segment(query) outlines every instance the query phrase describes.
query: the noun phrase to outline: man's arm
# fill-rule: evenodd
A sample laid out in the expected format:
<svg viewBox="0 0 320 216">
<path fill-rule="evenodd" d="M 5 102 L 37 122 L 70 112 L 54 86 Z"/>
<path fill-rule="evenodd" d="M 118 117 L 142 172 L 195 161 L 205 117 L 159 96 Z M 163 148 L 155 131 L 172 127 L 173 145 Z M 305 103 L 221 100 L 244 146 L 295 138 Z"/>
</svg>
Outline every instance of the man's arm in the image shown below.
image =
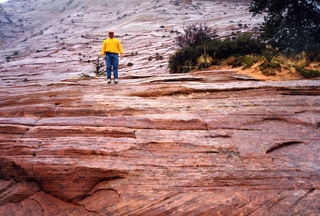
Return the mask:
<svg viewBox="0 0 320 216">
<path fill-rule="evenodd" d="M 105 42 L 104 40 L 101 48 L 101 52 L 100 53 L 103 58 L 105 54 Z"/>
<path fill-rule="evenodd" d="M 123 56 L 124 54 L 123 48 L 121 42 L 119 41 L 118 47 L 119 49 L 120 55 Z"/>
</svg>

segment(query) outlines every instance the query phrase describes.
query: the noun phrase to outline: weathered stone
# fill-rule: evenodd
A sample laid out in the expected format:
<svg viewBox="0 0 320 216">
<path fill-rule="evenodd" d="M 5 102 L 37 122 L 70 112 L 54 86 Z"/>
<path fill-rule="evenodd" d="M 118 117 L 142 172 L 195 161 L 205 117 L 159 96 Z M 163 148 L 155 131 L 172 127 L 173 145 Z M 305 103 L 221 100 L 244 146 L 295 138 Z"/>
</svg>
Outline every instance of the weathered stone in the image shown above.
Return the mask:
<svg viewBox="0 0 320 216">
<path fill-rule="evenodd" d="M 13 175 L 9 168 L 3 168 L 7 180 L 20 178 L 38 183 L 42 191 L 66 202 L 76 204 L 78 210 L 91 214 L 131 215 L 176 214 L 181 215 L 188 214 L 203 215 L 220 212 L 221 215 L 234 215 L 242 213 L 259 215 L 263 212 L 283 214 L 301 212 L 301 208 L 289 206 L 299 206 L 299 202 L 305 202 L 309 213 L 316 214 L 318 210 L 312 203 L 316 202 L 320 186 L 318 166 L 320 163 L 318 155 L 319 147 L 319 95 L 310 96 L 282 94 L 279 88 L 307 88 L 311 86 L 319 85 L 318 81 L 280 82 L 275 83 L 261 82 L 258 85 L 250 81 L 220 83 L 212 86 L 201 81 L 182 84 L 196 90 L 183 92 L 179 85 L 170 88 L 181 93 L 165 95 L 136 97 L 135 93 L 166 87 L 164 83 L 143 84 L 137 79 L 137 84 L 121 84 L 110 86 L 91 84 L 91 80 L 82 81 L 83 86 L 65 90 L 77 98 L 84 98 L 83 104 L 76 105 L 71 97 L 45 117 L 30 118 L 32 112 L 43 104 L 30 100 L 31 105 L 19 106 L 19 112 L 10 112 L 3 108 L 7 116 L 1 118 L 3 138 L 1 145 L 1 158 L 13 166 L 20 167 L 18 174 Z M 48 104 L 57 99 L 47 96 L 55 89 L 54 85 L 44 91 L 42 96 Z M 90 84 L 96 89 L 95 97 L 87 97 L 91 92 Z M 70 211 L 59 208 L 51 214 L 56 214 Z M 19 202 L 30 202 L 35 199 L 30 196 Z M 26 212 L 27 208 L 18 209 L 10 206 L 18 212 Z M 81 111 L 80 116 L 70 110 L 76 111 L 78 106 Z M 52 208 L 46 208 L 45 212 L 52 212 Z M 236 90 L 230 89 L 231 83 L 235 86 Z M 51 201 L 56 204 L 61 201 L 56 200 Z"/>
<path fill-rule="evenodd" d="M 40 189 L 37 184 L 38 183 L 32 182 L 31 183 L 25 182 L 17 183 L 12 181 L 12 180 L 7 181 L 1 180 L 1 185 L 6 184 L 6 187 L 0 189 L 1 193 L 0 200 L 0 206 L 9 203 L 17 203 L 29 197 L 39 191 Z"/>
<path fill-rule="evenodd" d="M 231 70 L 200 71 L 187 74 L 168 74 L 165 68 L 169 56 L 174 50 L 173 34 L 169 32 L 181 26 L 190 18 L 205 17 L 209 24 L 219 24 L 220 29 L 226 36 L 237 23 L 230 24 L 229 19 L 241 19 L 256 23 L 247 12 L 248 2 L 239 4 L 235 13 L 233 2 L 222 4 L 212 1 L 194 1 L 190 4 L 177 6 L 170 4 L 170 0 L 154 1 L 118 1 L 98 2 L 64 0 L 48 2 L 44 0 L 31 1 L 36 11 L 29 11 L 24 2 L 14 1 L 15 7 L 8 3 L 3 6 L 5 12 L 12 15 L 12 25 L 16 26 L 17 10 L 26 21 L 18 28 L 25 29 L 25 34 L 18 33 L 7 39 L 0 52 L 1 57 L 19 49 L 22 54 L 12 58 L 8 63 L 1 59 L 0 106 L 0 213 L 4 215 L 165 215 L 319 215 L 320 171 L 320 135 L 320 80 L 301 80 L 268 82 L 237 75 Z M 108 84 L 105 78 L 77 79 L 80 73 L 89 73 L 93 67 L 84 60 L 91 60 L 98 53 L 105 34 L 110 26 L 114 26 L 128 54 L 120 62 L 120 78 L 118 84 Z M 211 17 L 228 9 L 232 11 L 221 18 Z M 158 53 L 164 56 L 164 60 L 147 60 Z M 42 34 L 34 32 L 30 34 L 33 25 L 42 30 Z M 125 66 L 127 62 L 135 62 L 131 68 Z M 12 43 L 19 38 L 25 43 Z M 2 36 L 12 34 L 5 29 Z M 162 21 L 164 26 L 158 30 Z M 6 23 L 1 30 L 10 24 Z"/>
</svg>

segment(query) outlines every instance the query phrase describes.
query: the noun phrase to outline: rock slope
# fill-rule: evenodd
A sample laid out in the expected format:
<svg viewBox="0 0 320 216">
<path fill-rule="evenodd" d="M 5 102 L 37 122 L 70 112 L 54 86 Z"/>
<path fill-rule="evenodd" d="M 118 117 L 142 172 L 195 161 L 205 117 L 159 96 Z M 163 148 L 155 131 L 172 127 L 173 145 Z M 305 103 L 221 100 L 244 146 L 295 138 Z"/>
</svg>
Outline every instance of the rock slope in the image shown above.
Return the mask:
<svg viewBox="0 0 320 216">
<path fill-rule="evenodd" d="M 2 46 L 1 55 L 8 58 L 1 63 L 0 108 L 0 215 L 260 215 L 319 215 L 320 175 L 319 143 L 320 111 L 320 80 L 310 80 L 266 82 L 239 76 L 232 71 L 206 71 L 175 75 L 166 73 L 167 58 L 174 49 L 172 31 L 180 30 L 182 24 L 194 22 L 212 13 L 214 7 L 218 12 L 224 8 L 247 7 L 248 3 L 223 3 L 211 1 L 109 1 L 106 6 L 105 1 L 24 1 L 13 0 L 3 6 L 9 19 L 15 24 L 15 11 L 23 10 L 23 27 L 27 29 L 25 21 L 29 17 L 45 17 L 43 14 L 52 14 L 46 19 L 39 20 L 39 28 L 44 32 L 31 34 L 14 33 Z M 78 79 L 78 73 L 89 73 L 93 66 L 87 62 L 99 51 L 102 36 L 109 28 L 116 29 L 128 53 L 139 52 L 122 58 L 121 77 L 119 84 L 108 84 L 105 78 Z M 230 25 L 231 17 L 217 17 L 217 11 L 209 22 Z M 51 22 L 64 17 L 60 24 L 41 29 Z M 234 22 L 242 15 L 240 8 L 234 16 Z M 158 55 L 164 56 L 163 60 L 149 59 Z M 8 55 L 20 48 L 18 55 Z M 135 66 L 127 67 L 126 62 L 133 62 Z M 12 43 L 23 38 L 24 43 Z M 28 2 L 34 7 L 22 6 Z M 243 19 L 250 17 L 245 13 Z"/>
<path fill-rule="evenodd" d="M 124 79 L 118 84 L 107 84 L 104 78 L 85 80 L 69 80 L 49 85 L 17 86 L 1 90 L 0 117 L 1 143 L 1 184 L 0 211 L 8 215 L 197 215 L 319 215 L 319 177 L 320 110 L 319 81 L 264 82 L 235 80 L 229 71 L 218 75 L 213 72 L 205 76 L 187 75 L 156 76 L 148 78 Z"/>
<path fill-rule="evenodd" d="M 0 17 L 2 21 L 0 28 L 1 32 L 0 69 L 2 79 L 6 85 L 12 85 L 23 82 L 33 83 L 46 82 L 56 82 L 63 79 L 78 78 L 81 73 L 93 75 L 93 65 L 91 61 L 95 59 L 100 52 L 102 42 L 107 36 L 107 31 L 111 29 L 115 31 L 116 36 L 122 42 L 126 56 L 119 62 L 122 69 L 122 76 L 140 76 L 164 74 L 168 72 L 167 69 L 169 56 L 173 53 L 176 48 L 174 41 L 178 34 L 183 32 L 184 27 L 191 24 L 204 22 L 218 30 L 220 37 L 243 31 L 254 31 L 262 17 L 252 18 L 248 10 L 249 3 L 245 1 L 237 1 L 237 3 L 226 1 L 197 1 L 189 2 L 165 0 L 146 0 L 142 1 L 130 0 L 105 1 L 101 0 L 83 0 L 79 1 L 67 0 L 13 0 L 2 5 L 3 11 L 0 10 Z M 132 63 L 134 66 L 128 67 L 128 63 Z"/>
</svg>

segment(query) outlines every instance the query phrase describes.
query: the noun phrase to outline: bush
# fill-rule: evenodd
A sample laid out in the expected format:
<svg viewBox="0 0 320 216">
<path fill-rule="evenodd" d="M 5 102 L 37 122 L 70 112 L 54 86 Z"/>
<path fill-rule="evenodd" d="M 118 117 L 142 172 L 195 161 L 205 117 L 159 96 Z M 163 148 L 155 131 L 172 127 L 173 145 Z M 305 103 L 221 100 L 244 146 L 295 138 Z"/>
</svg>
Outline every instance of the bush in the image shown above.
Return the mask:
<svg viewBox="0 0 320 216">
<path fill-rule="evenodd" d="M 103 76 L 105 74 L 105 70 L 103 69 L 104 67 L 104 63 L 103 59 L 99 54 L 95 60 L 92 60 L 92 62 L 94 65 L 95 70 L 92 72 L 94 72 L 96 76 Z"/>
<path fill-rule="evenodd" d="M 243 33 L 243 34 L 238 35 L 233 41 L 234 50 L 235 54 L 242 55 L 257 54 L 261 54 L 262 52 L 265 48 L 265 44 L 263 44 L 260 40 L 253 38 L 251 34 L 247 33 Z"/>
<path fill-rule="evenodd" d="M 276 74 L 276 72 L 271 70 L 262 70 L 262 74 L 264 74 L 266 76 L 275 76 Z"/>
<path fill-rule="evenodd" d="M 263 74 L 267 76 L 272 75 L 276 75 L 275 69 L 276 70 L 280 72 L 281 70 L 281 65 L 279 63 L 269 62 L 265 62 L 263 63 L 259 66 L 259 67 Z"/>
<path fill-rule="evenodd" d="M 233 38 L 228 38 L 224 40 L 219 40 L 214 37 L 209 40 L 209 38 L 203 39 L 202 42 L 202 44 L 195 46 L 195 43 L 190 42 L 184 44 L 190 44 L 190 46 L 184 46 L 169 58 L 169 65 L 170 73 L 181 73 L 187 71 L 184 69 L 186 61 L 188 61 L 193 65 L 197 65 L 197 60 L 204 54 L 212 57 L 211 64 L 215 64 L 223 59 L 228 59 L 229 64 L 229 61 L 235 61 L 230 58 L 229 60 L 228 58 L 233 56 L 236 57 L 248 55 L 257 55 L 262 53 L 265 48 L 265 44 L 261 42 L 257 39 L 252 38 L 251 34 L 243 34 Z M 246 58 L 237 63 L 241 66 L 241 65 L 245 68 L 250 68 L 255 61 L 253 58 Z M 207 67 L 207 65 L 201 65 L 200 68 L 204 66 Z M 183 43 L 179 44 L 182 45 Z"/>
<path fill-rule="evenodd" d="M 306 69 L 304 65 L 299 65 L 301 66 L 295 66 L 295 68 L 300 74 L 306 78 L 315 78 L 320 76 L 320 71 L 318 70 Z"/>
<path fill-rule="evenodd" d="M 184 64 L 181 69 L 183 73 L 184 72 L 188 72 L 192 70 L 193 70 L 194 67 L 193 66 L 190 60 L 187 60 Z"/>
<path fill-rule="evenodd" d="M 269 62 L 265 62 L 263 63 L 259 66 L 259 67 L 261 71 L 267 69 L 275 69 L 279 71 L 281 71 L 281 65 L 279 63 Z"/>
<path fill-rule="evenodd" d="M 198 65 L 198 69 L 202 69 L 207 68 L 210 66 L 211 66 L 212 61 L 213 61 L 212 57 L 208 56 L 210 55 L 203 54 L 205 55 L 201 55 L 198 59 L 197 61 Z"/>
<path fill-rule="evenodd" d="M 265 44 L 261 42 L 257 39 L 252 38 L 251 34 L 244 33 L 234 38 L 228 38 L 224 40 L 219 40 L 211 41 L 208 45 L 208 51 L 207 51 L 210 56 L 213 56 L 219 59 L 226 59 L 232 56 L 236 56 L 234 57 L 245 55 L 258 55 L 262 53 L 262 52 L 265 48 Z"/>
<path fill-rule="evenodd" d="M 262 56 L 268 61 L 266 62 L 271 62 L 274 57 L 273 53 L 269 50 L 265 50 L 262 52 Z"/>
<path fill-rule="evenodd" d="M 184 73 L 190 71 L 188 70 L 186 70 L 186 66 L 190 69 L 190 66 L 195 65 L 196 65 L 198 57 L 201 56 L 202 52 L 199 49 L 190 47 L 184 47 L 176 52 L 176 53 L 170 56 L 169 61 L 169 68 L 170 73 Z"/>
<path fill-rule="evenodd" d="M 232 65 L 235 67 L 243 66 L 242 69 L 244 69 L 251 68 L 256 61 L 255 59 L 247 56 L 241 56 L 237 58 L 235 63 Z"/>
<path fill-rule="evenodd" d="M 206 43 L 212 40 L 213 40 L 217 39 L 218 35 L 217 34 L 217 30 L 214 29 L 205 25 L 205 24 L 193 24 L 184 28 L 184 30 L 185 34 L 181 35 L 176 38 L 177 42 L 177 45 L 181 47 L 185 47 L 187 46 L 194 47 L 205 44 Z"/>
</svg>

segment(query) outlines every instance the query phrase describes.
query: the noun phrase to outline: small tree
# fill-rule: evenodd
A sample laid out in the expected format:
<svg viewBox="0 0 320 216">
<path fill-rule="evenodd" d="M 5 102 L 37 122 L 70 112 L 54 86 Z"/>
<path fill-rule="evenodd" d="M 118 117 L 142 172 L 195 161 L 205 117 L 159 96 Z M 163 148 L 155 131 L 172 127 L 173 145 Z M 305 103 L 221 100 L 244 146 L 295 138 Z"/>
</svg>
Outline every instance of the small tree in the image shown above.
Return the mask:
<svg viewBox="0 0 320 216">
<path fill-rule="evenodd" d="M 96 59 L 91 62 L 93 63 L 95 68 L 94 72 L 96 76 L 103 76 L 105 73 L 104 67 L 104 63 L 103 59 L 99 54 Z"/>
<path fill-rule="evenodd" d="M 177 42 L 177 45 L 181 47 L 187 47 L 185 46 L 195 47 L 200 45 L 204 45 L 207 42 L 218 38 L 217 32 L 218 31 L 214 29 L 205 25 L 205 24 L 193 24 L 184 28 L 184 30 L 185 34 L 181 35 L 176 38 Z"/>
</svg>

